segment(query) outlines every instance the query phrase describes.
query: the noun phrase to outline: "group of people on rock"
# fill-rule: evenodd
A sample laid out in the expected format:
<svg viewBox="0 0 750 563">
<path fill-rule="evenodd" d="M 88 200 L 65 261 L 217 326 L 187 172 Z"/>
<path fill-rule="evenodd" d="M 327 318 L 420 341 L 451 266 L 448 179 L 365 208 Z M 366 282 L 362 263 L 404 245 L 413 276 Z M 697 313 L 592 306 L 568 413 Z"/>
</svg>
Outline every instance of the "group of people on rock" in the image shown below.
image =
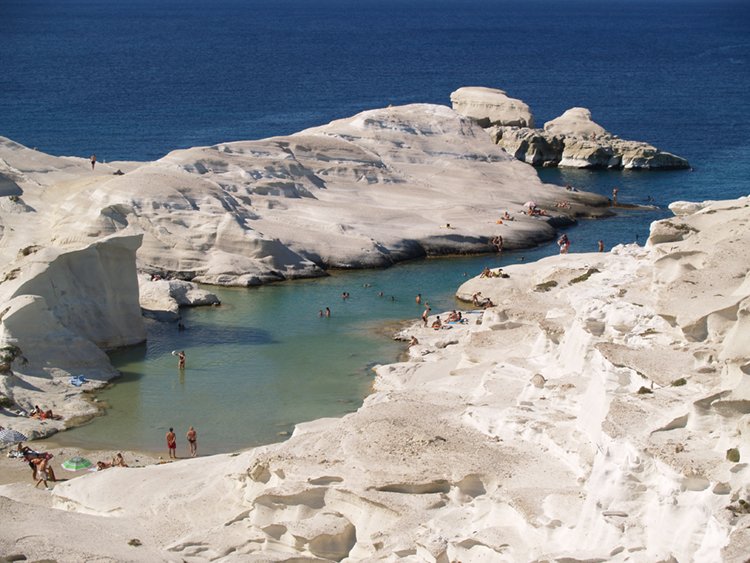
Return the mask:
<svg viewBox="0 0 750 563">
<path fill-rule="evenodd" d="M 472 302 L 474 306 L 481 307 L 485 308 L 494 307 L 494 304 L 489 297 L 483 297 L 481 291 L 473 294 L 472 297 Z"/>
<path fill-rule="evenodd" d="M 113 467 L 128 467 L 124 460 L 123 454 L 119 452 L 112 458 L 111 462 L 102 461 L 98 461 L 96 465 L 97 470 L 101 470 Z"/>
<path fill-rule="evenodd" d="M 485 267 L 480 274 L 479 278 L 510 278 L 509 274 L 503 272 L 502 268 L 500 268 L 495 271 L 489 268 L 490 267 Z"/>
</svg>

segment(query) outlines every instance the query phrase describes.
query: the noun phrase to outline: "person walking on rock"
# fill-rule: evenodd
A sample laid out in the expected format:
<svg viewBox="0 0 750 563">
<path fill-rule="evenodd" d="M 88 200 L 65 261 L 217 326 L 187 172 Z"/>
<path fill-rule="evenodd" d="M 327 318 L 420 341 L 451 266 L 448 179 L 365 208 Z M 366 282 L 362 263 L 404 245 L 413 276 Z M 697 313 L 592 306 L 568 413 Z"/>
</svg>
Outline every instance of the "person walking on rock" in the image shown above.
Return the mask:
<svg viewBox="0 0 750 563">
<path fill-rule="evenodd" d="M 97 159 L 96 155 L 94 154 L 92 154 L 90 158 L 91 165 L 92 171 L 94 170 Z"/>
<path fill-rule="evenodd" d="M 50 488 L 47 482 L 47 469 L 48 461 L 45 455 L 34 460 L 34 462 L 36 465 L 36 477 L 37 481 L 35 487 L 35 488 L 39 486 L 39 484 L 44 483 L 45 489 L 50 491 Z"/>
</svg>

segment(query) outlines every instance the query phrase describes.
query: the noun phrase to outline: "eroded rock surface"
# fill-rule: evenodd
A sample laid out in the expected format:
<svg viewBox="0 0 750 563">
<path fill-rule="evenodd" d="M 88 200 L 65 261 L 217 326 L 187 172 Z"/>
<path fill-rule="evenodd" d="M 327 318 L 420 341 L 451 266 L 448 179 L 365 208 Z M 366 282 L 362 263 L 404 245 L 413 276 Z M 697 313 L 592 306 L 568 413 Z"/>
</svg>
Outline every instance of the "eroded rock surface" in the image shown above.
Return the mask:
<svg viewBox="0 0 750 563">
<path fill-rule="evenodd" d="M 472 121 L 443 106 L 416 104 L 369 111 L 285 137 L 228 143 L 176 151 L 155 162 L 98 164 L 93 172 L 87 159 L 45 155 L 7 140 L 0 141 L 0 161 L 24 192 L 15 202 L 0 197 L 0 256 L 9 259 L 28 245 L 63 246 L 89 242 L 114 233 L 143 234 L 143 243 L 137 254 L 139 269 L 146 273 L 220 285 L 252 285 L 293 278 L 325 275 L 326 268 L 384 267 L 403 260 L 431 255 L 489 252 L 494 248 L 490 241 L 501 229 L 507 248 L 531 246 L 555 237 L 555 226 L 571 222 L 578 216 L 606 214 L 607 199 L 587 193 L 572 195 L 540 181 L 534 170 L 510 158 Z M 497 227 L 503 210 L 519 211 L 530 198 L 555 217 L 519 217 L 516 222 Z M 570 208 L 554 207 L 562 199 L 569 200 Z"/>
<path fill-rule="evenodd" d="M 66 421 L 74 417 L 91 416 L 98 410 L 81 397 L 81 391 L 100 387 L 117 374 L 104 350 L 144 342 L 146 334 L 140 308 L 135 256 L 141 241 L 141 235 L 114 235 L 77 249 L 45 248 L 28 249 L 9 265 L 4 281 L 0 285 L 0 348 L 11 346 L 18 351 L 10 366 L 10 372 L 0 376 L 0 394 L 14 403 L 0 415 L 3 424 L 33 436 L 45 435 L 65 427 Z M 23 416 L 35 405 L 41 405 L 59 415 L 60 419 L 40 421 Z M 88 380 L 84 386 L 73 386 L 68 380 L 80 374 Z"/>
<path fill-rule="evenodd" d="M 58 524 L 65 513 L 71 524 L 66 542 L 53 544 L 58 558 L 85 551 L 90 556 L 113 556 L 130 537 L 149 537 L 148 549 L 164 561 L 285 561 L 292 560 L 469 562 L 504 561 L 732 561 L 750 552 L 749 517 L 750 475 L 745 461 L 750 455 L 747 379 L 750 368 L 750 306 L 750 197 L 735 201 L 676 206 L 682 238 L 665 241 L 652 237 L 646 247 L 618 246 L 608 253 L 568 254 L 503 269 L 505 275 L 470 279 L 456 294 L 467 303 L 464 320 L 437 330 L 416 323 L 397 335 L 403 340 L 418 337 L 405 362 L 378 367 L 374 391 L 355 414 L 299 424 L 289 441 L 244 452 L 133 470 L 109 471 L 57 485 L 49 510 L 27 515 L 28 525 Z M 15 517 L 0 530 L 9 552 L 49 553 L 22 540 L 23 515 L 6 502 Z M 28 498 L 29 486 L 0 486 L 0 494 L 14 500 Z M 473 310 L 469 305 L 477 291 L 494 302 L 494 307 Z M 86 542 L 106 528 L 110 542 Z"/>
<path fill-rule="evenodd" d="M 453 109 L 461 114 L 474 119 L 483 127 L 487 127 L 491 125 L 525 127 L 534 128 L 534 118 L 528 105 L 520 100 L 509 97 L 505 91 L 483 87 L 463 87 L 451 93 L 450 97 Z"/>
<path fill-rule="evenodd" d="M 455 111 L 473 119 L 487 129 L 494 141 L 517 159 L 536 166 L 553 166 L 581 168 L 652 169 L 675 169 L 690 168 L 685 159 L 661 150 L 645 142 L 623 140 L 605 130 L 602 126 L 594 122 L 588 109 L 579 107 L 571 108 L 557 118 L 545 123 L 542 129 L 534 129 L 533 118 L 527 105 L 519 100 L 508 98 L 504 91 L 477 87 L 459 88 L 451 97 Z"/>
</svg>

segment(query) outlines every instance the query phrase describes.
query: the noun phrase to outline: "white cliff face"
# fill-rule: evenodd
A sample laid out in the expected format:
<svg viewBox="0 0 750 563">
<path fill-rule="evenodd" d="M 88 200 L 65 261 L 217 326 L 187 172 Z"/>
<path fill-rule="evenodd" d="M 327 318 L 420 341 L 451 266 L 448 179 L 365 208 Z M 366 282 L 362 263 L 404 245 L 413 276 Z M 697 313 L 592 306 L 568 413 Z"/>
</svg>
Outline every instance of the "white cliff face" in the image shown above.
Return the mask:
<svg viewBox="0 0 750 563">
<path fill-rule="evenodd" d="M 444 106 L 418 104 L 369 111 L 286 137 L 223 144 L 175 151 L 156 162 L 97 164 L 95 171 L 85 159 L 50 157 L 8 141 L 0 143 L 0 160 L 7 163 L 24 193 L 15 203 L 0 198 L 0 226 L 4 229 L 0 255 L 10 259 L 19 250 L 32 244 L 60 246 L 75 245 L 118 232 L 144 235 L 138 254 L 139 270 L 219 285 L 253 285 L 277 280 L 324 275 L 326 268 L 382 267 L 407 259 L 433 255 L 492 251 L 491 238 L 501 233 L 507 249 L 530 246 L 553 237 L 556 230 L 544 219 L 522 216 L 501 226 L 496 222 L 505 210 L 516 212 L 531 198 L 564 223 L 577 215 L 606 214 L 607 199 L 590 194 L 564 192 L 558 187 L 541 183 L 533 169 L 511 158 L 471 121 Z M 564 198 L 571 206 L 561 210 L 555 204 Z"/>
<path fill-rule="evenodd" d="M 483 127 L 493 125 L 523 127 L 534 128 L 534 119 L 528 105 L 520 100 L 508 97 L 505 91 L 497 89 L 482 87 L 462 87 L 451 93 L 450 97 L 453 109 L 461 114 L 474 119 Z"/>
<path fill-rule="evenodd" d="M 69 512 L 72 547 L 59 547 L 61 554 L 92 548 L 89 539 L 116 514 L 113 547 L 145 533 L 165 560 L 225 560 L 228 553 L 250 561 L 286 560 L 290 557 L 351 561 L 531 561 L 561 559 L 623 561 L 740 561 L 750 550 L 748 407 L 750 265 L 750 197 L 735 201 L 676 206 L 681 215 L 655 224 L 647 247 L 619 246 L 609 253 L 563 255 L 503 269 L 506 276 L 475 278 L 462 285 L 456 295 L 469 303 L 478 291 L 494 303 L 489 309 L 464 311 L 466 321 L 437 330 L 416 324 L 401 332 L 400 339 L 419 338 L 404 362 L 378 368 L 375 389 L 356 414 L 299 425 L 289 441 L 230 456 L 218 456 L 73 480 L 55 488 L 53 506 Z M 23 500 L 25 487 L 0 488 L 8 498 Z M 108 554 L 116 548 L 101 545 L 88 553 Z M 45 513 L 32 518 L 44 525 Z"/>
<path fill-rule="evenodd" d="M 0 347 L 13 346 L 20 350 L 20 356 L 11 363 L 12 372 L 1 376 L 0 392 L 15 402 L 15 407 L 29 410 L 36 404 L 44 405 L 67 419 L 92 413 L 97 410 L 78 397 L 80 390 L 67 382 L 72 375 L 83 375 L 93 382 L 86 389 L 96 388 L 117 374 L 103 350 L 144 342 L 146 335 L 139 305 L 135 255 L 141 240 L 140 236 L 113 236 L 77 249 L 30 248 L 8 267 L 0 287 L 0 301 L 3 305 L 0 317 Z M 14 427 L 44 434 L 64 426 L 64 421 L 44 423 L 31 419 L 14 420 Z"/>
</svg>

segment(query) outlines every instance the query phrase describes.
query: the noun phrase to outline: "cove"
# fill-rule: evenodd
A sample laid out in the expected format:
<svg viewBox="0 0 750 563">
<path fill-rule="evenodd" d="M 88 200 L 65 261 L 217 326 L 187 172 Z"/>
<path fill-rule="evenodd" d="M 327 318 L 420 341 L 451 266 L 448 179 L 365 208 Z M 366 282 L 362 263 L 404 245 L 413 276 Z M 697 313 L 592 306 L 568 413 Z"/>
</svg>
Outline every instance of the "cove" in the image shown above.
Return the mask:
<svg viewBox="0 0 750 563">
<path fill-rule="evenodd" d="M 143 345 L 111 353 L 112 362 L 123 375 L 95 397 L 104 407 L 103 416 L 55 436 L 60 445 L 157 451 L 164 449 L 164 433 L 172 426 L 184 445 L 184 433 L 191 424 L 198 429 L 200 454 L 228 452 L 283 440 L 299 422 L 344 414 L 356 410 L 370 391 L 374 376 L 373 365 L 396 362 L 406 345 L 391 338 L 405 322 L 417 320 L 423 309 L 414 300 L 419 292 L 435 312 L 472 306 L 455 300 L 455 291 L 467 278 L 478 275 L 483 268 L 536 260 L 557 252 L 556 245 L 550 244 L 533 249 L 485 255 L 418 260 L 382 270 L 336 271 L 324 278 L 284 282 L 255 288 L 208 288 L 219 295 L 223 306 L 183 310 L 184 332 L 171 323 L 148 322 L 148 341 Z M 692 177 L 690 172 L 633 173 L 629 172 L 541 170 L 540 175 L 547 183 L 572 184 L 607 196 L 614 184 L 620 186 L 620 199 L 626 203 L 654 205 L 646 209 L 616 209 L 614 218 L 582 221 L 567 231 L 573 242 L 571 252 L 595 252 L 597 240 L 604 239 L 607 249 L 618 243 L 646 242 L 650 222 L 670 214 L 665 208 L 676 190 Z M 180 373 L 172 350 L 186 350 L 187 368 Z M 329 306 L 332 312 L 331 318 L 319 318 L 319 311 Z M 349 292 L 350 299 L 342 300 L 342 292 Z"/>
</svg>

